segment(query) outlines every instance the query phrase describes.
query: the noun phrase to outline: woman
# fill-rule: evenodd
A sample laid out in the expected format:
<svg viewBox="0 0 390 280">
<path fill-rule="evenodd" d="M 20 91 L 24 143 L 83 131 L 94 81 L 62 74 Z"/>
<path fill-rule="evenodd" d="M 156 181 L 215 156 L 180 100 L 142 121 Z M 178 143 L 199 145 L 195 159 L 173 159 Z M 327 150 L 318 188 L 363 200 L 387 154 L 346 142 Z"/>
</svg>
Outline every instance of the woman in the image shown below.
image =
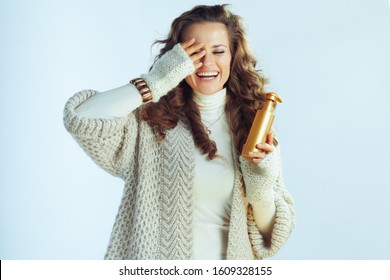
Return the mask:
<svg viewBox="0 0 390 280">
<path fill-rule="evenodd" d="M 253 153 L 251 161 L 243 159 L 240 155 L 256 111 L 264 100 L 264 78 L 255 71 L 256 62 L 249 50 L 240 18 L 229 11 L 225 5 L 195 7 L 174 20 L 167 39 L 158 42 L 164 44 L 150 72 L 124 86 L 107 92 L 83 91 L 74 95 L 65 105 L 64 120 L 65 126 L 97 164 L 112 174 L 125 180 L 124 192 L 105 258 L 110 259 L 261 259 L 274 255 L 287 240 L 294 225 L 295 218 L 291 197 L 284 188 L 280 169 L 279 146 L 273 135 L 269 133 L 266 144 L 257 144 L 259 152 Z"/>
</svg>

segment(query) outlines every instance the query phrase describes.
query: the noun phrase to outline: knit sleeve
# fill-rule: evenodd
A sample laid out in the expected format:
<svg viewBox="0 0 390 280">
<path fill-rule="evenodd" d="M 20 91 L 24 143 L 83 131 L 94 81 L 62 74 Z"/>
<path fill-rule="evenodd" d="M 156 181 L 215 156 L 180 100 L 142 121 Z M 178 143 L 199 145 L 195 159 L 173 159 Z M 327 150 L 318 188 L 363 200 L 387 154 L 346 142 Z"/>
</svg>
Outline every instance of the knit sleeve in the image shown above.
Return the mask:
<svg viewBox="0 0 390 280">
<path fill-rule="evenodd" d="M 295 225 L 295 212 L 293 206 L 293 201 L 289 193 L 285 188 L 282 176 L 280 160 L 280 145 L 278 145 L 273 153 L 253 168 L 254 164 L 250 163 L 243 159 L 241 161 L 241 166 L 245 184 L 257 182 L 259 188 L 263 188 L 262 184 L 269 184 L 273 191 L 274 198 L 276 209 L 276 217 L 270 244 L 266 244 L 257 226 L 254 218 L 252 206 L 249 203 L 247 216 L 248 232 L 254 254 L 257 259 L 269 258 L 277 253 L 288 239 Z M 269 169 L 267 173 L 263 171 Z"/>
<path fill-rule="evenodd" d="M 135 110 L 125 117 L 105 119 L 101 118 L 91 118 L 79 116 L 75 111 L 78 106 L 96 94 L 97 92 L 93 90 L 85 90 L 77 93 L 67 101 L 64 110 L 64 117 L 63 119 L 65 127 L 73 136 L 82 148 L 98 165 L 111 174 L 118 177 L 125 178 L 128 171 L 130 162 L 133 157 L 136 139 L 138 132 L 138 123 Z"/>
</svg>

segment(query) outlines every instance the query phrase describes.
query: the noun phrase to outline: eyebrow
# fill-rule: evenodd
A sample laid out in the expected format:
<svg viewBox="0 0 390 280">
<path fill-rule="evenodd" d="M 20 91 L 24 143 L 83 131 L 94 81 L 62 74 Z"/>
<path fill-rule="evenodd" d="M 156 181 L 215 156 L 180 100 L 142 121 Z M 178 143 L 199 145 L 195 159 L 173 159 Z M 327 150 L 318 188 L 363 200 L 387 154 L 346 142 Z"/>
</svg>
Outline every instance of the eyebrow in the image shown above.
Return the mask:
<svg viewBox="0 0 390 280">
<path fill-rule="evenodd" d="M 218 44 L 220 45 L 214 45 L 211 47 L 215 48 L 219 47 L 223 47 L 227 48 L 227 46 L 222 44 Z"/>
</svg>

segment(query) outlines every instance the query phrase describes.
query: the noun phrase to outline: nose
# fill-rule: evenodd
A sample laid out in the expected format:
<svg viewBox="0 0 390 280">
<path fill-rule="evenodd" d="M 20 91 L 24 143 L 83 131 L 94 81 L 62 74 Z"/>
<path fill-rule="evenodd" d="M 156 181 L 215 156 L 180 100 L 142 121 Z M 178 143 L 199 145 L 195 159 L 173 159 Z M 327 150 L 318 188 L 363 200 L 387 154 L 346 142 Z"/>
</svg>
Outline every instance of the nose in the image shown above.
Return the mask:
<svg viewBox="0 0 390 280">
<path fill-rule="evenodd" d="M 213 64 L 214 60 L 211 52 L 207 51 L 205 55 L 202 57 L 201 62 L 202 62 L 204 66 L 208 66 Z"/>
</svg>

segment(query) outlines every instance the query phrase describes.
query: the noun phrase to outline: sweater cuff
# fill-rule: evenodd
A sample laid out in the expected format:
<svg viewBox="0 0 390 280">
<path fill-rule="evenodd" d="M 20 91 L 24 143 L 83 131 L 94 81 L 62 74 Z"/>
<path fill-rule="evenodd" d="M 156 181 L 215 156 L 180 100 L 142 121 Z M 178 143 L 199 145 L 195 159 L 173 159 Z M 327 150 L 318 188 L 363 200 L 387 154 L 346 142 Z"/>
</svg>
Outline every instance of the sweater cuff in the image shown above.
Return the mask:
<svg viewBox="0 0 390 280">
<path fill-rule="evenodd" d="M 258 164 L 253 163 L 248 161 L 241 157 L 240 158 L 241 167 L 246 190 L 246 195 L 250 204 L 257 207 L 262 207 L 269 203 L 274 203 L 275 197 L 275 192 L 273 188 L 277 180 L 279 174 L 278 170 L 272 170 L 273 165 L 271 164 L 274 159 L 268 159 L 268 157 Z"/>
<path fill-rule="evenodd" d="M 153 102 L 157 102 L 160 98 L 178 85 L 182 80 L 195 71 L 194 65 L 191 59 L 188 55 L 183 48 L 179 42 L 174 48 L 164 54 L 161 58 L 157 60 L 153 66 L 152 70 L 147 74 L 141 75 L 150 89 L 153 96 Z"/>
<path fill-rule="evenodd" d="M 249 161 L 247 160 L 241 156 L 239 158 L 242 170 L 244 171 L 244 170 L 250 173 L 258 175 L 275 175 L 275 177 L 278 173 L 278 169 L 279 169 L 276 157 L 277 150 L 273 152 L 268 155 L 261 161 L 257 164 Z"/>
</svg>

